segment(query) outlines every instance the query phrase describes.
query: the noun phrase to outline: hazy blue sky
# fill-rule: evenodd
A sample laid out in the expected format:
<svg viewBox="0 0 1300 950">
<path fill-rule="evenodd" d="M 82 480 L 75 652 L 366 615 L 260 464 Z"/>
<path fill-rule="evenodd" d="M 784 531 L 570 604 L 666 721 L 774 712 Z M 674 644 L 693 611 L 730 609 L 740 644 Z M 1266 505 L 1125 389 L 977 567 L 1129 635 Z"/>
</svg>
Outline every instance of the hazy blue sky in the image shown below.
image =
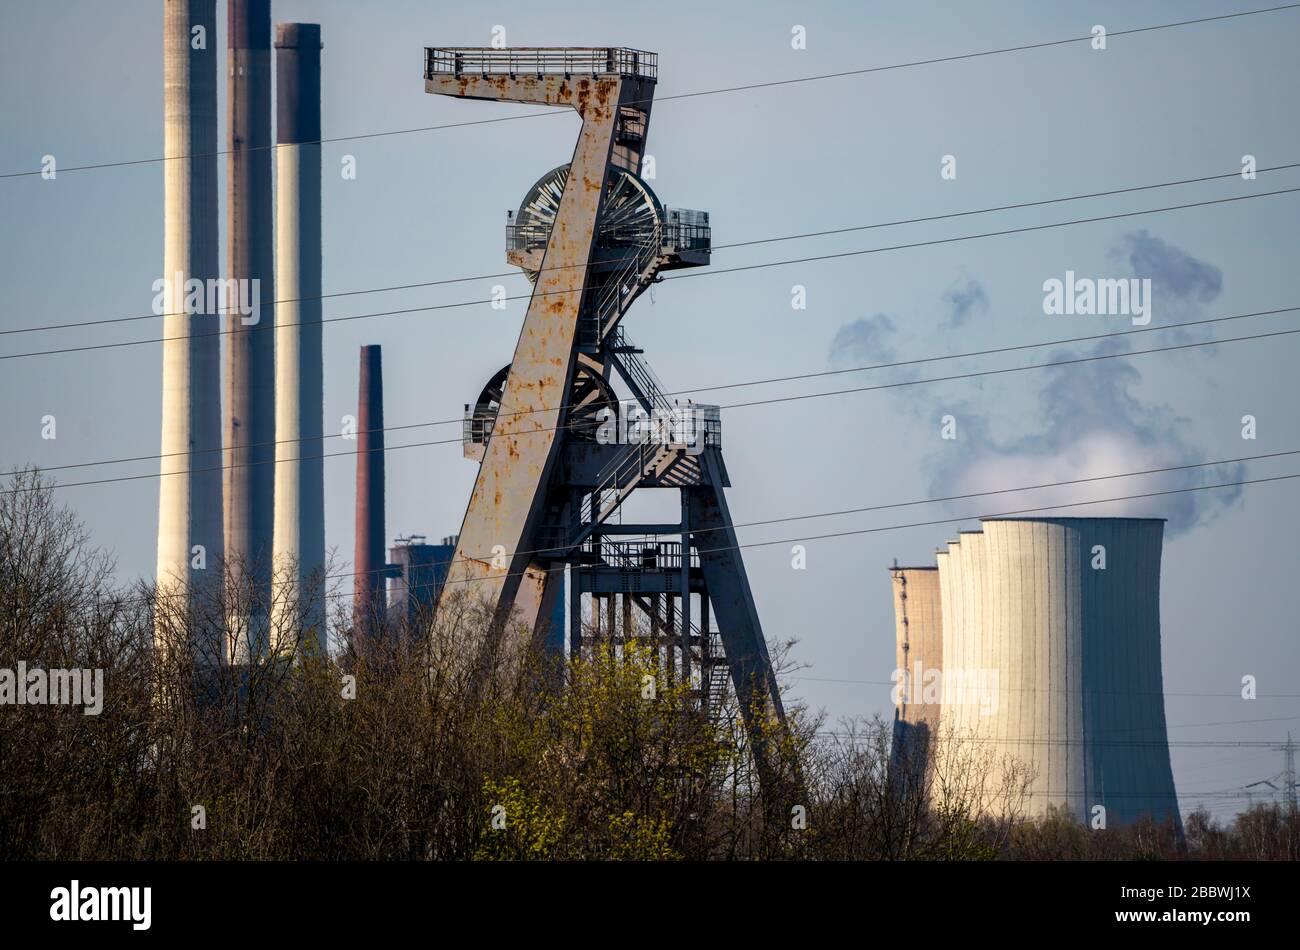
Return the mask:
<svg viewBox="0 0 1300 950">
<path fill-rule="evenodd" d="M 649 134 L 657 194 L 669 205 L 710 210 L 718 244 L 1232 172 L 1248 152 L 1263 166 L 1300 161 L 1294 94 L 1300 86 L 1300 10 L 1110 39 L 1107 51 L 1067 46 L 787 86 L 658 102 Z M 637 302 L 625 324 L 670 390 L 1121 330 L 1124 319 L 1042 314 L 1042 281 L 1066 274 L 1153 279 L 1153 325 L 1296 305 L 1297 194 L 1067 228 L 665 283 Z M 723 411 L 733 517 L 748 521 L 1300 448 L 1294 377 L 1300 339 L 1288 336 L 1047 370 Z M 1247 2 L 568 4 L 278 1 L 274 18 L 322 23 L 324 136 L 333 137 L 497 117 L 529 110 L 425 95 L 421 79 L 422 45 L 486 45 L 498 23 L 512 46 L 625 44 L 659 53 L 659 96 L 953 55 L 1178 20 L 1252 8 Z M 1149 500 L 1122 511 L 1170 518 L 1162 588 L 1164 670 L 1171 740 L 1275 739 L 1300 726 L 1294 596 L 1297 480 Z M 503 215 L 545 170 L 569 160 L 578 119 L 567 112 L 533 120 L 338 142 L 324 147 L 326 293 L 504 271 Z M 48 152 L 64 166 L 162 155 L 161 2 L 49 2 L 0 5 L 0 173 L 36 168 Z M 1 329 L 147 313 L 162 265 L 162 166 L 153 163 L 0 181 Z M 791 570 L 789 543 L 749 549 L 746 556 L 767 635 L 799 638 L 797 694 L 834 717 L 890 711 L 887 685 L 894 662 L 888 563 L 929 563 L 956 523 L 809 542 L 807 571 Z M 160 350 L 149 345 L 0 362 L 0 463 L 53 465 L 158 453 Z M 504 313 L 481 306 L 336 323 L 326 330 L 326 431 L 355 406 L 358 346 L 383 343 L 388 425 L 455 418 L 511 353 L 524 307 L 516 301 Z M 1300 185 L 1295 170 L 1043 208 L 717 252 L 714 269 L 1102 215 Z M 1300 471 L 1294 458 L 1172 479 L 1142 479 L 743 530 L 747 543 Z M 392 450 L 388 456 L 388 535 L 457 531 L 476 469 L 455 444 Z M 149 479 L 62 490 L 101 543 L 116 550 L 122 579 L 153 573 L 158 482 Z M 1185 809 L 1203 792 L 1233 788 L 1279 771 L 1280 752 L 1175 746 L 1173 764 Z M 326 317 L 482 299 L 501 281 L 516 295 L 529 286 L 521 277 L 326 301 Z M 353 457 L 326 463 L 327 538 L 345 563 L 352 555 Z M 159 336 L 148 322 L 0 338 L 0 354 Z M 725 404 L 903 378 L 865 373 L 698 396 Z M 1208 331 L 1140 333 L 1136 348 L 1281 329 L 1298 323 L 1294 314 L 1225 323 Z M 912 376 L 945 375 L 1093 352 L 1081 345 L 922 366 Z M 147 462 L 60 472 L 63 481 L 157 471 Z M 389 445 L 458 437 L 456 425 L 394 432 Z M 1259 676 L 1260 700 L 1235 699 L 1243 674 Z M 940 418 L 956 416 L 958 439 L 940 440 Z M 1257 440 L 1240 438 L 1242 415 L 1258 417 Z M 40 439 L 43 415 L 58 417 L 58 439 Z M 943 155 L 956 156 L 957 180 L 940 180 Z M 792 25 L 807 27 L 807 50 L 791 49 Z M 807 310 L 791 309 L 793 284 L 807 287 Z M 356 180 L 339 176 L 342 156 L 356 157 Z"/>
</svg>

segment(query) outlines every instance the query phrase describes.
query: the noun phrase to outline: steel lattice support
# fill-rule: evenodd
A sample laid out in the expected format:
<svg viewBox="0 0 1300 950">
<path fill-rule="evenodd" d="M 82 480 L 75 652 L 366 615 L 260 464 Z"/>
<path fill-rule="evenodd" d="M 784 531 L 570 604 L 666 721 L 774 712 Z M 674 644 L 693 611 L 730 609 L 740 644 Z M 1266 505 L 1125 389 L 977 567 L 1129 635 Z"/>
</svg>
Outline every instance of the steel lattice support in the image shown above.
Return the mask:
<svg viewBox="0 0 1300 950">
<path fill-rule="evenodd" d="M 507 259 L 523 269 L 535 285 L 511 364 L 489 380 L 465 420 L 465 452 L 481 462 L 442 599 L 464 593 L 487 600 L 499 618 L 483 643 L 466 645 L 475 663 L 499 657 L 505 632 L 520 623 L 558 653 L 566 633 L 549 625 L 568 568 L 568 649 L 574 657 L 593 644 L 648 643 L 668 675 L 693 684 L 706 708 L 729 678 L 752 729 L 754 716 L 784 718 L 779 694 L 724 496 L 729 481 L 721 453 L 721 421 L 716 407 L 677 404 L 666 397 L 654 374 L 621 328 L 622 315 L 662 270 L 708 264 L 711 243 L 707 213 L 664 208 L 640 174 L 657 68 L 655 54 L 614 48 L 502 49 L 426 49 L 425 91 L 450 96 L 574 108 L 583 122 L 571 162 L 542 176 L 507 222 Z M 680 519 L 674 524 L 616 525 L 609 519 L 635 490 L 656 488 L 680 492 Z M 663 425 L 609 425 L 629 407 Z M 611 383 L 619 377 L 633 398 L 620 403 Z M 590 601 L 590 621 L 582 619 L 584 595 Z"/>
</svg>

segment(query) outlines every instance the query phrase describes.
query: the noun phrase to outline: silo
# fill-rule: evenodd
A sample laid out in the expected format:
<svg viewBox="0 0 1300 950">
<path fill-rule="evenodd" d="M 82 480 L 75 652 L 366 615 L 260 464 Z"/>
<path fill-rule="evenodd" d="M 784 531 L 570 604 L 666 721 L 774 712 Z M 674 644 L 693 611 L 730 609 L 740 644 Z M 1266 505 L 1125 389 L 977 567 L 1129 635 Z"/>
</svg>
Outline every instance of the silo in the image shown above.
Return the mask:
<svg viewBox="0 0 1300 950">
<path fill-rule="evenodd" d="M 217 82 L 215 0 L 166 0 L 164 7 L 164 312 L 162 332 L 162 410 L 157 571 L 160 605 L 170 605 L 172 618 L 190 618 L 205 579 L 212 594 L 219 593 L 223 545 L 222 528 L 220 397 L 220 319 L 215 313 L 185 313 L 185 283 L 191 280 L 206 281 L 218 279 Z M 217 663 L 221 655 L 220 636 L 214 633 L 193 643 L 198 661 L 205 664 Z M 165 638 L 168 625 L 160 615 L 155 636 Z M 208 616 L 206 629 L 215 629 L 215 616 Z"/>
<path fill-rule="evenodd" d="M 1159 584 L 1163 520 L 1154 519 L 1098 518 L 1010 518 L 984 520 L 982 535 L 965 534 L 940 563 L 945 618 L 944 671 L 963 663 L 980 663 L 995 677 L 994 704 L 948 704 L 945 691 L 944 724 L 956 727 L 962 740 L 996 749 L 996 759 L 1012 755 L 1033 773 L 1025 812 L 1040 815 L 1050 805 L 1062 806 L 1078 820 L 1092 822 L 1103 807 L 1108 825 L 1124 824 L 1144 814 L 1179 819 L 1167 744 L 1160 655 Z M 1005 773 L 999 760 L 991 771 L 999 780 Z"/>
<path fill-rule="evenodd" d="M 277 116 L 276 131 L 276 284 L 282 297 L 276 320 L 276 423 L 273 548 L 276 582 L 273 600 L 272 630 L 278 648 L 293 649 L 300 629 L 315 632 L 315 642 L 303 645 L 323 651 L 326 647 L 323 577 L 325 553 L 323 479 L 323 383 L 321 317 L 322 276 L 320 102 L 320 28 L 318 24 L 282 23 L 276 25 Z"/>
</svg>

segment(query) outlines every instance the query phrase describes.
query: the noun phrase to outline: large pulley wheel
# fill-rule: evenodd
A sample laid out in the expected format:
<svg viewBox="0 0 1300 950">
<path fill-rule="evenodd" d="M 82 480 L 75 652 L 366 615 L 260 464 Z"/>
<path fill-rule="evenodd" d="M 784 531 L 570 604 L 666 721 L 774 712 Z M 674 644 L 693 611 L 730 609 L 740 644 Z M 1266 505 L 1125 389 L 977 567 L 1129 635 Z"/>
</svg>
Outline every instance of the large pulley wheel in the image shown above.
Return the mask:
<svg viewBox="0 0 1300 950">
<path fill-rule="evenodd" d="M 596 431 L 602 422 L 601 410 L 605 408 L 616 409 L 617 396 L 607 381 L 588 364 L 579 361 L 566 404 L 568 412 L 563 415 L 565 428 L 569 436 L 585 440 L 594 440 Z M 492 377 L 484 387 L 475 406 L 474 418 L 476 425 L 473 441 L 485 443 L 492 431 L 500 409 L 506 383 L 511 366 L 507 365 Z"/>
<path fill-rule="evenodd" d="M 628 170 L 616 170 L 608 179 L 603 212 L 596 238 L 597 247 L 613 248 L 643 246 L 657 240 L 664 217 L 663 206 L 645 181 Z M 531 249 L 544 249 L 556 219 L 569 172 L 568 164 L 553 169 L 536 182 L 529 191 L 514 218 L 515 238 L 525 247 Z M 524 268 L 531 282 L 536 280 L 537 272 Z"/>
</svg>

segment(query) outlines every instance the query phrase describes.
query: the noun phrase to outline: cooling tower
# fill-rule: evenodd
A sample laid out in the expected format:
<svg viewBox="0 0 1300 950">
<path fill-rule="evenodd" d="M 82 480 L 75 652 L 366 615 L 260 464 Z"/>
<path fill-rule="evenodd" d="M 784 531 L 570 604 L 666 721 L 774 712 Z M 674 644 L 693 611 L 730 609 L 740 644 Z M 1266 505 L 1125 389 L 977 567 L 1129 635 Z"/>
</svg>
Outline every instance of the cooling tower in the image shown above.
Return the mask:
<svg viewBox="0 0 1300 950">
<path fill-rule="evenodd" d="M 188 615 L 205 579 L 218 592 L 222 557 L 222 517 L 220 407 L 220 317 L 215 314 L 184 314 L 185 282 L 194 278 L 205 282 L 218 277 L 217 106 L 215 39 L 215 0 L 166 0 L 164 7 L 164 278 L 166 288 L 162 334 L 162 409 L 157 576 L 160 595 Z M 217 663 L 222 652 L 217 636 L 194 645 L 200 662 Z M 195 27 L 201 27 L 208 43 L 197 49 L 192 41 Z"/>
<path fill-rule="evenodd" d="M 1179 820 L 1164 715 L 1160 646 L 1159 589 L 1163 520 L 1155 519 L 1095 518 L 985 519 L 982 532 L 964 532 L 937 561 L 943 609 L 944 733 L 978 756 L 989 777 L 984 790 L 992 796 L 1007 773 L 1007 756 L 1019 762 L 1032 774 L 1025 811 L 1033 816 L 1056 804 L 1078 819 L 1092 824 L 1103 807 L 1108 827 L 1129 822 L 1144 814 Z"/>
<path fill-rule="evenodd" d="M 904 732 L 920 731 L 932 736 L 939 727 L 941 691 L 943 628 L 938 569 L 933 567 L 891 568 L 896 626 L 896 670 L 907 678 L 902 681 L 906 687 L 897 706 L 897 721 L 912 727 Z"/>
<path fill-rule="evenodd" d="M 272 227 L 270 0 L 228 0 L 228 79 L 227 91 L 228 133 L 227 200 L 228 281 L 235 281 L 240 303 L 256 301 L 255 313 L 236 312 L 235 301 L 229 300 L 226 364 L 225 473 L 225 553 L 238 599 L 232 618 L 232 653 L 241 662 L 262 649 L 272 552 L 275 443 L 274 290 Z"/>
<path fill-rule="evenodd" d="M 357 435 L 354 607 L 355 643 L 377 634 L 382 627 L 384 615 L 385 562 L 384 557 L 384 453 L 382 363 L 380 345 L 362 346 L 360 353 L 359 396 Z"/>
<path fill-rule="evenodd" d="M 298 629 L 315 632 L 314 647 L 324 652 L 326 644 L 323 578 L 325 552 L 323 480 L 323 378 L 321 324 L 322 262 L 320 118 L 320 26 L 315 24 L 281 23 L 276 28 L 277 121 L 276 126 L 276 282 L 281 298 L 276 325 L 276 407 L 274 560 L 275 576 L 272 631 L 280 648 L 294 648 Z"/>
</svg>

